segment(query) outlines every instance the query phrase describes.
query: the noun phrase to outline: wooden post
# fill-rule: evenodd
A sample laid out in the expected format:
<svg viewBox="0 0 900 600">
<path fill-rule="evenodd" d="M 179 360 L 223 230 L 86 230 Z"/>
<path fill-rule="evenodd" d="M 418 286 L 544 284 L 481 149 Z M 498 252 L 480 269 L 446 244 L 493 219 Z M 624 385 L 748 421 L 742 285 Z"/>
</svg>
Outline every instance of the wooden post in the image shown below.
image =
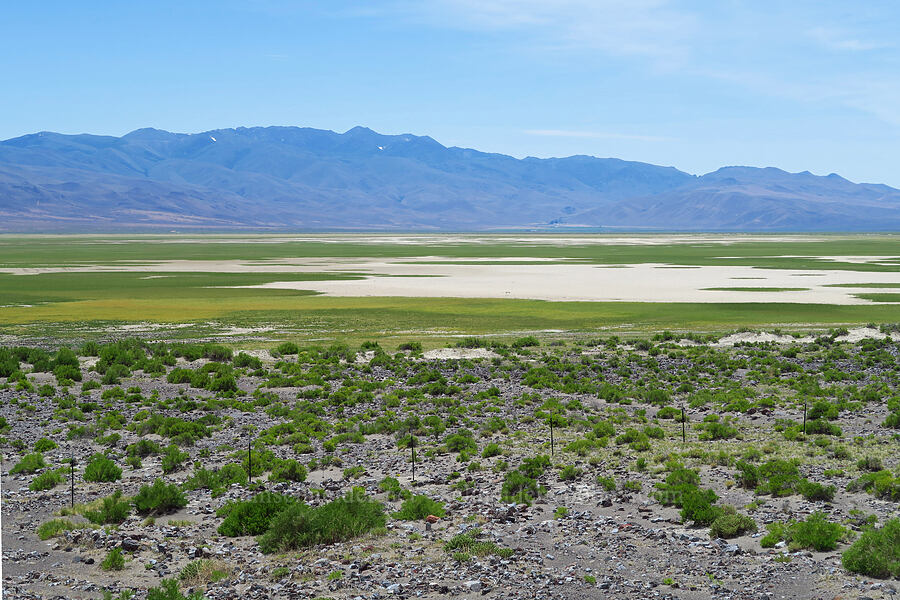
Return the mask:
<svg viewBox="0 0 900 600">
<path fill-rule="evenodd" d="M 683 443 L 687 442 L 686 441 L 686 419 L 684 406 L 682 405 L 681 409 L 682 417 L 681 421 L 682 423 L 682 433 Z"/>
<path fill-rule="evenodd" d="M 412 473 L 412 483 L 415 487 L 415 460 L 416 462 L 415 450 L 416 440 L 413 434 L 413 427 L 410 423 L 410 445 L 411 451 Z"/>
<path fill-rule="evenodd" d="M 74 508 L 74 453 L 70 442 L 70 504 L 71 508 Z"/>
<path fill-rule="evenodd" d="M 803 422 L 803 434 L 806 435 L 806 431 L 807 411 L 807 401 L 808 400 L 804 399 L 804 403 Z"/>
<path fill-rule="evenodd" d="M 551 414 L 549 418 L 550 428 L 550 434 L 551 452 L 551 456 L 555 455 L 554 454 L 554 445 L 553 422 L 553 415 Z"/>
</svg>

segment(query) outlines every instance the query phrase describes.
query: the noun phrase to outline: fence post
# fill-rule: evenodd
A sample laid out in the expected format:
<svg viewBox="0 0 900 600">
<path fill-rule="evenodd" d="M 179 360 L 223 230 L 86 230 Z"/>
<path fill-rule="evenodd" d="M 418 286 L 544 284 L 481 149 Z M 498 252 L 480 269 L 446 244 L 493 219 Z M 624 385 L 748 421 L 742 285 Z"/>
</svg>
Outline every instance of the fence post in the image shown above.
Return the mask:
<svg viewBox="0 0 900 600">
<path fill-rule="evenodd" d="M 549 419 L 550 427 L 550 434 L 551 452 L 551 456 L 555 455 L 554 454 L 554 444 L 553 421 L 553 415 L 551 414 Z"/>
<path fill-rule="evenodd" d="M 413 434 L 413 427 L 410 423 L 410 447 L 411 451 L 412 473 L 412 483 L 415 487 L 415 474 L 416 456 L 415 451 L 416 439 Z"/>
<path fill-rule="evenodd" d="M 803 434 L 806 435 L 807 410 L 807 399 L 804 399 L 804 403 L 803 422 Z"/>
</svg>

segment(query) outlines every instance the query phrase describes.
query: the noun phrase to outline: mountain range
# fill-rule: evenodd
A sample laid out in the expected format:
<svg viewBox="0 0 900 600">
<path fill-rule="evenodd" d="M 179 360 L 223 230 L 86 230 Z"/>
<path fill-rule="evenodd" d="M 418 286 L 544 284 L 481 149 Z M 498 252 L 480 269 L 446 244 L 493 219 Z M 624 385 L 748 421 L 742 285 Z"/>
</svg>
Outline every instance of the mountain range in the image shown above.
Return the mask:
<svg viewBox="0 0 900 600">
<path fill-rule="evenodd" d="M 300 127 L 252 127 L 185 134 L 142 128 L 121 137 L 40 132 L 0 142 L 0 232 L 231 231 L 468 231 L 565 229 L 702 231 L 900 231 L 900 190 L 878 184 L 856 184 L 834 174 L 789 173 L 775 168 L 725 167 L 701 177 L 653 164 L 587 156 L 542 159 L 513 157 L 444 145 L 427 136 L 380 134 L 360 126 L 343 133 Z"/>
</svg>

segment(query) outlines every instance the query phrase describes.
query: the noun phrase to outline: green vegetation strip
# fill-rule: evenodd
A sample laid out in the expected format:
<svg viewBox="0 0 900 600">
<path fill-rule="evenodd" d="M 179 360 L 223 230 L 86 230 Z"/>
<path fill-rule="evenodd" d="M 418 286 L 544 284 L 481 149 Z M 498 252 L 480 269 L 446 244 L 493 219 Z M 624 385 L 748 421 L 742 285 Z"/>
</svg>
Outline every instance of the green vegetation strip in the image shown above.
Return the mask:
<svg viewBox="0 0 900 600">
<path fill-rule="evenodd" d="M 532 259 L 578 259 L 599 264 L 635 264 L 664 262 L 671 265 L 751 266 L 784 269 L 875 271 L 896 271 L 897 263 L 879 258 L 893 255 L 900 242 L 900 235 L 843 235 L 789 236 L 779 240 L 763 237 L 757 240 L 743 236 L 731 242 L 728 235 L 719 236 L 730 243 L 718 243 L 693 236 L 664 236 L 673 243 L 647 244 L 623 243 L 593 243 L 605 239 L 618 241 L 622 236 L 569 237 L 562 243 L 555 242 L 560 236 L 529 235 L 528 242 L 521 242 L 521 236 L 447 236 L 446 240 L 431 235 L 420 244 L 396 243 L 388 236 L 384 242 L 372 242 L 378 236 L 321 236 L 321 241 L 307 235 L 302 242 L 282 236 L 199 236 L 0 236 L 0 266 L 36 267 L 49 265 L 120 264 L 125 261 L 142 264 L 168 260 L 233 260 L 252 261 L 311 258 L 415 258 L 422 257 Z M 871 256 L 873 261 L 861 263 L 822 259 L 831 256 Z"/>
<path fill-rule="evenodd" d="M 326 338 L 351 341 L 375 337 L 448 338 L 460 334 L 500 334 L 551 329 L 581 332 L 608 329 L 639 331 L 681 330 L 724 331 L 740 327 L 785 327 L 793 325 L 839 325 L 874 322 L 887 323 L 900 321 L 900 308 L 891 304 L 853 305 L 848 306 L 787 303 L 716 303 L 550 302 L 533 300 L 311 296 L 298 293 L 267 295 L 268 290 L 256 290 L 257 294 L 240 294 L 235 297 L 147 298 L 134 297 L 90 299 L 32 307 L 0 309 L 0 333 L 38 335 L 41 321 L 51 330 L 53 323 L 79 323 L 82 330 L 78 335 L 104 335 L 107 329 L 121 323 L 144 321 L 179 323 L 216 319 L 225 324 L 242 327 L 274 325 L 290 330 L 295 339 Z M 63 327 L 59 334 L 72 335 L 71 327 Z"/>
<path fill-rule="evenodd" d="M 708 288 L 700 288 L 704 291 L 721 291 L 744 292 L 788 292 L 807 291 L 811 288 L 797 287 L 710 287 Z"/>
<path fill-rule="evenodd" d="M 862 293 L 853 295 L 856 297 L 864 300 L 868 300 L 873 302 L 888 303 L 900 303 L 900 293 Z"/>
</svg>

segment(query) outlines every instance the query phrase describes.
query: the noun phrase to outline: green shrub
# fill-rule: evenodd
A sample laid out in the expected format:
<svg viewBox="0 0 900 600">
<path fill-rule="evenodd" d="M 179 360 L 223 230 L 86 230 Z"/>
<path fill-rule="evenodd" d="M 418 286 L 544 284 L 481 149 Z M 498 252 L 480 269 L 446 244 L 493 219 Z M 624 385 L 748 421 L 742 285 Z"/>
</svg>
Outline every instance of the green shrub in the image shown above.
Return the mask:
<svg viewBox="0 0 900 600">
<path fill-rule="evenodd" d="M 356 465 L 356 466 L 345 468 L 342 472 L 344 479 L 357 479 L 362 476 L 365 472 L 365 468 L 361 465 Z"/>
<path fill-rule="evenodd" d="M 93 455 L 91 460 L 86 467 L 83 476 L 85 481 L 96 482 L 112 482 L 121 478 L 122 473 L 122 469 L 116 466 L 114 462 L 101 454 L 98 453 Z"/>
<path fill-rule="evenodd" d="M 421 520 L 430 515 L 440 517 L 444 516 L 445 512 L 443 504 L 432 499 L 424 495 L 416 495 L 403 502 L 399 511 L 393 513 L 392 517 L 396 519 L 410 521 Z"/>
<path fill-rule="evenodd" d="M 642 489 L 642 483 L 638 480 L 624 480 L 621 486 L 624 491 L 636 493 L 640 492 Z"/>
<path fill-rule="evenodd" d="M 800 521 L 790 526 L 790 537 L 791 545 L 798 548 L 810 548 L 819 551 L 827 551 L 835 549 L 839 540 L 847 533 L 846 529 L 837 523 L 829 522 L 824 513 L 817 511 L 808 517 L 806 521 Z"/>
<path fill-rule="evenodd" d="M 607 491 L 613 491 L 616 489 L 616 485 L 615 480 L 611 477 L 606 477 L 598 474 L 597 479 L 597 483 Z"/>
<path fill-rule="evenodd" d="M 468 430 L 461 430 L 458 432 L 447 436 L 444 441 L 449 452 L 464 452 L 473 453 L 477 451 L 477 444 Z"/>
<path fill-rule="evenodd" d="M 67 519 L 53 519 L 43 523 L 37 528 L 36 532 L 40 540 L 45 540 L 58 535 L 64 531 L 80 529 L 86 526 L 84 525 L 75 523 Z"/>
<path fill-rule="evenodd" d="M 511 343 L 511 347 L 516 349 L 539 346 L 540 344 L 539 340 L 534 336 L 525 336 L 527 337 L 518 338 Z"/>
<path fill-rule="evenodd" d="M 880 458 L 871 456 L 867 456 L 857 461 L 857 467 L 861 470 L 872 472 L 877 472 L 883 470 L 883 464 Z"/>
<path fill-rule="evenodd" d="M 542 476 L 545 471 L 551 464 L 550 457 L 546 455 L 537 455 L 537 456 L 524 459 L 518 469 L 527 477 L 536 479 Z"/>
<path fill-rule="evenodd" d="M 741 460 L 736 463 L 735 466 L 738 470 L 737 481 L 740 486 L 746 489 L 753 489 L 757 488 L 760 482 L 760 476 L 758 467 L 748 462 Z"/>
<path fill-rule="evenodd" d="M 122 500 L 122 494 L 121 490 L 117 490 L 114 494 L 103 499 L 103 505 L 97 510 L 91 510 L 84 513 L 85 518 L 96 524 L 118 524 L 123 522 L 128 516 L 130 512 L 130 503 Z"/>
<path fill-rule="evenodd" d="M 716 518 L 712 523 L 710 529 L 710 537 L 717 538 L 730 539 L 751 532 L 757 531 L 757 524 L 751 517 L 734 512 L 728 512 Z"/>
<path fill-rule="evenodd" d="M 243 352 L 239 352 L 234 358 L 232 363 L 235 368 L 248 368 L 256 370 L 262 368 L 262 363 L 259 358 L 247 354 Z"/>
<path fill-rule="evenodd" d="M 847 489 L 850 491 L 855 491 L 864 490 L 878 497 L 895 501 L 900 501 L 900 478 L 894 478 L 890 471 L 883 470 L 875 473 L 867 473 L 848 484 Z"/>
<path fill-rule="evenodd" d="M 126 446 L 126 450 L 129 456 L 137 456 L 143 458 L 148 456 L 151 454 L 158 454 L 162 452 L 161 447 L 155 442 L 151 440 L 142 439 L 137 442 Z"/>
<path fill-rule="evenodd" d="M 292 342 L 283 342 L 274 349 L 275 353 L 282 355 L 293 355 L 298 354 L 299 348 L 297 344 Z"/>
<path fill-rule="evenodd" d="M 27 473 L 34 473 L 47 466 L 41 453 L 36 452 L 31 454 L 25 455 L 9 472 L 10 474 Z"/>
<path fill-rule="evenodd" d="M 661 419 L 680 419 L 681 415 L 681 411 L 671 406 L 665 406 L 656 413 L 656 418 Z"/>
<path fill-rule="evenodd" d="M 559 477 L 560 481 L 573 481 L 579 478 L 583 472 L 578 468 L 573 465 L 566 465 L 560 470 Z"/>
<path fill-rule="evenodd" d="M 882 425 L 884 427 L 898 429 L 900 429 L 900 411 L 894 411 L 888 415 Z"/>
<path fill-rule="evenodd" d="M 117 571 L 123 569 L 125 561 L 122 553 L 122 549 L 117 547 L 110 551 L 100 565 L 101 569 L 108 571 L 113 570 Z"/>
<path fill-rule="evenodd" d="M 507 473 L 504 480 L 501 491 L 501 500 L 508 503 L 531 504 L 532 501 L 543 493 L 543 489 L 539 486 L 536 480 L 522 473 L 518 468 Z"/>
<path fill-rule="evenodd" d="M 379 489 L 382 491 L 387 493 L 389 500 L 396 500 L 402 497 L 407 499 L 412 496 L 411 492 L 402 489 L 398 480 L 392 477 L 384 477 L 379 484 Z"/>
<path fill-rule="evenodd" d="M 702 424 L 702 432 L 698 438 L 702 440 L 720 440 L 733 438 L 738 434 L 737 429 L 727 424 L 715 421 Z"/>
<path fill-rule="evenodd" d="M 806 427 L 806 433 L 809 435 L 821 435 L 842 436 L 842 429 L 837 425 L 821 419 L 808 421 Z"/>
<path fill-rule="evenodd" d="M 821 501 L 832 502 L 836 491 L 835 486 L 829 485 L 828 486 L 802 479 L 798 485 L 798 491 L 803 495 L 806 500 L 813 501 Z"/>
<path fill-rule="evenodd" d="M 650 438 L 655 439 L 665 439 L 665 431 L 661 428 L 657 426 L 649 426 L 644 428 L 643 432 Z"/>
<path fill-rule="evenodd" d="M 301 482 L 306 480 L 308 473 L 304 465 L 293 459 L 287 459 L 279 462 L 274 466 L 270 474 L 269 479 L 273 481 L 290 481 Z"/>
<path fill-rule="evenodd" d="M 65 365 L 60 365 L 53 368 L 53 373 L 56 378 L 59 385 L 70 385 L 74 382 L 81 382 L 83 377 L 81 371 L 77 366 Z"/>
<path fill-rule="evenodd" d="M 116 385 L 120 383 L 122 378 L 127 377 L 131 374 L 131 370 L 126 366 L 122 364 L 113 364 L 107 368 L 101 379 L 101 383 L 104 385 Z"/>
<path fill-rule="evenodd" d="M 249 456 L 246 450 L 237 452 L 232 455 L 233 458 L 241 458 L 241 465 L 245 472 L 252 476 L 259 476 L 273 468 L 276 458 L 273 452 L 267 449 L 261 450 L 252 449 Z"/>
<path fill-rule="evenodd" d="M 206 489 L 210 490 L 213 498 L 224 493 L 225 488 L 235 483 L 242 485 L 248 483 L 248 475 L 241 465 L 234 463 L 228 463 L 217 471 L 208 470 L 204 468 L 197 468 L 192 475 L 183 485 L 184 489 L 188 490 L 201 489 Z"/>
<path fill-rule="evenodd" d="M 608 438 L 615 436 L 615 427 L 611 422 L 607 421 L 600 421 L 594 424 L 593 429 L 594 434 L 597 438 L 601 438 L 605 437 Z"/>
<path fill-rule="evenodd" d="M 161 579 L 159 587 L 149 588 L 147 596 L 147 600 L 203 600 L 203 594 L 198 591 L 193 593 L 188 596 L 184 596 L 179 589 L 177 580 L 173 579 Z"/>
<path fill-rule="evenodd" d="M 770 548 L 780 541 L 787 541 L 792 550 L 807 548 L 822 551 L 832 550 L 837 547 L 837 542 L 848 534 L 847 530 L 837 523 L 829 522 L 824 513 L 817 511 L 808 517 L 806 521 L 782 523 L 773 523 L 767 526 L 769 533 L 760 540 L 761 546 L 765 548 Z"/>
<path fill-rule="evenodd" d="M 398 350 L 403 351 L 408 351 L 414 354 L 422 353 L 423 349 L 422 344 L 419 342 L 412 341 L 414 342 L 406 342 L 399 345 Z"/>
<path fill-rule="evenodd" d="M 685 523 L 690 521 L 699 526 L 710 526 L 718 517 L 722 516 L 723 512 L 721 508 L 714 505 L 718 498 L 714 491 L 710 489 L 700 490 L 702 489 L 694 488 L 686 491 L 681 498 L 681 518 Z"/>
<path fill-rule="evenodd" d="M 383 505 L 367 497 L 361 492 L 361 488 L 356 488 L 343 497 L 313 509 L 301 503 L 294 503 L 274 517 L 267 532 L 259 538 L 260 548 L 265 553 L 282 552 L 322 544 L 331 544 L 349 540 L 386 525 Z"/>
<path fill-rule="evenodd" d="M 843 566 L 850 571 L 872 577 L 879 578 L 900 577 L 900 519 L 896 518 L 887 521 L 881 529 L 867 529 L 854 544 L 843 553 L 842 558 Z"/>
<path fill-rule="evenodd" d="M 52 471 L 47 471 L 35 477 L 29 487 L 30 491 L 43 491 L 51 489 L 63 481 L 63 476 L 57 471 L 50 470 Z"/>
<path fill-rule="evenodd" d="M 217 511 L 217 516 L 225 518 L 218 528 L 218 532 L 222 535 L 233 537 L 249 535 L 261 535 L 267 531 L 274 517 L 296 502 L 292 497 L 270 492 L 263 492 L 246 501 L 232 501 L 227 503 Z"/>
<path fill-rule="evenodd" d="M 189 457 L 189 453 L 180 451 L 177 445 L 172 444 L 167 447 L 161 463 L 163 475 L 179 470 L 183 464 Z"/>
<path fill-rule="evenodd" d="M 508 558 L 515 552 L 511 549 L 498 547 L 495 543 L 486 541 L 479 541 L 480 530 L 474 529 L 457 535 L 450 539 L 444 546 L 445 551 L 452 554 L 456 559 L 456 555 L 461 555 L 462 562 L 472 556 L 481 556 L 496 555 L 502 558 Z"/>
<path fill-rule="evenodd" d="M 774 522 L 767 525 L 768 534 L 760 539 L 760 545 L 764 548 L 771 548 L 781 541 L 787 541 L 789 537 L 789 524 Z"/>
<path fill-rule="evenodd" d="M 226 567 L 225 563 L 208 559 L 199 559 L 191 562 L 184 566 L 180 572 L 179 579 L 192 587 L 222 580 L 228 576 L 228 572 L 220 567 Z"/>
<path fill-rule="evenodd" d="M 490 458 L 501 454 L 501 447 L 496 443 L 492 442 L 487 444 L 481 454 L 482 458 Z"/>
<path fill-rule="evenodd" d="M 595 442 L 589 439 L 582 438 L 573 441 L 565 446 L 564 450 L 579 455 L 577 456 L 585 457 L 594 446 Z"/>
<path fill-rule="evenodd" d="M 766 462 L 759 467 L 759 475 L 761 482 L 755 491 L 762 495 L 769 494 L 776 497 L 789 496 L 795 492 L 799 484 L 801 478 L 797 466 L 793 463 L 783 460 L 775 459 Z"/>
<path fill-rule="evenodd" d="M 57 448 L 58 446 L 54 441 L 43 437 L 36 441 L 33 448 L 36 453 L 40 453 L 48 451 Z"/>
<path fill-rule="evenodd" d="M 186 506 L 188 501 L 176 484 L 167 484 L 161 479 L 157 478 L 152 485 L 143 485 L 133 500 L 136 511 L 140 514 L 165 514 Z"/>
<path fill-rule="evenodd" d="M 685 468 L 681 466 L 677 466 L 668 474 L 664 483 L 656 483 L 657 490 L 653 495 L 659 502 L 665 506 L 673 505 L 678 507 L 682 507 L 682 503 L 685 493 L 699 490 L 698 486 L 700 482 L 699 474 L 695 471 Z"/>
</svg>

